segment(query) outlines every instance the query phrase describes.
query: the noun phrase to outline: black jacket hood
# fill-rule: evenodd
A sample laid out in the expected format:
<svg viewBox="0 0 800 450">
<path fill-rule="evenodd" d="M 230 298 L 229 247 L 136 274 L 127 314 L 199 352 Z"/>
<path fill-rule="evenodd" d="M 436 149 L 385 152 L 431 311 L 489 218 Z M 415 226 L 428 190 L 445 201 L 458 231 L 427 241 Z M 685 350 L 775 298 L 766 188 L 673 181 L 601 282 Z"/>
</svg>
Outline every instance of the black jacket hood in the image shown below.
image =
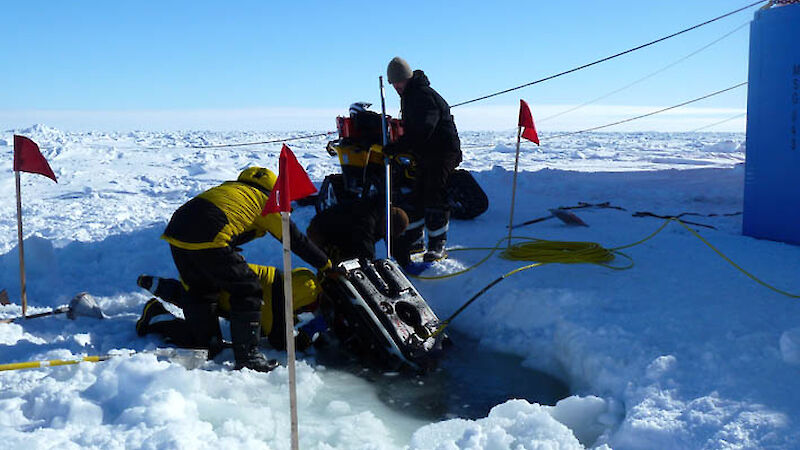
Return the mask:
<svg viewBox="0 0 800 450">
<path fill-rule="evenodd" d="M 417 87 L 426 87 L 430 86 L 430 82 L 428 78 L 425 73 L 421 70 L 414 70 L 412 77 L 409 81 L 407 88 L 410 87 L 414 88 Z"/>
</svg>

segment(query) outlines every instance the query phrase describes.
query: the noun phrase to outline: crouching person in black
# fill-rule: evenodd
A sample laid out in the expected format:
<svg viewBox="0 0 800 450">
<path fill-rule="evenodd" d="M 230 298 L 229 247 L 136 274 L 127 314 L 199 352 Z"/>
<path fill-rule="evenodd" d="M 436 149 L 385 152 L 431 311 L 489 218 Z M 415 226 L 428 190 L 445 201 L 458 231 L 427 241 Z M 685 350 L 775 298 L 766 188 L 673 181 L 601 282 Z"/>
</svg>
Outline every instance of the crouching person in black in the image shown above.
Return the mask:
<svg viewBox="0 0 800 450">
<path fill-rule="evenodd" d="M 446 197 L 446 186 L 450 175 L 462 160 L 459 137 L 449 105 L 431 86 L 427 77 L 421 69 L 413 71 L 404 59 L 396 57 L 390 61 L 387 70 L 387 78 L 400 96 L 404 134 L 395 142 L 388 144 L 383 151 L 390 156 L 405 152 L 411 153 L 415 157 L 417 165 L 416 177 L 408 210 L 410 224 L 403 237 L 398 239 L 395 256 L 402 266 L 410 262 L 410 253 L 425 252 L 423 224 L 428 236 L 427 251 L 423 257 L 424 261 L 436 261 L 446 257 L 445 247 L 450 213 Z"/>
<path fill-rule="evenodd" d="M 186 321 L 171 314 L 159 299 L 183 309 L 189 299 L 187 290 L 179 280 L 149 275 L 140 275 L 137 280 L 137 285 L 153 293 L 157 298 L 152 298 L 145 303 L 141 316 L 136 323 L 137 335 L 142 336 L 153 333 L 161 335 L 169 343 L 179 347 L 190 348 L 203 347 L 205 343 L 195 341 L 195 334 Z M 274 267 L 249 264 L 250 269 L 257 275 L 263 294 L 260 313 L 261 334 L 267 337 L 271 346 L 278 350 L 285 350 L 285 299 L 282 273 Z M 292 271 L 293 310 L 296 321 L 298 314 L 304 312 L 319 313 L 318 297 L 322 290 L 315 274 L 307 268 L 297 268 Z M 311 345 L 327 327 L 320 313 L 299 328 L 295 340 L 295 348 L 299 351 L 303 351 Z M 218 300 L 218 313 L 220 317 L 230 318 L 231 303 L 229 292 L 221 291 Z M 271 364 L 277 366 L 277 361 L 271 360 Z"/>
<path fill-rule="evenodd" d="M 241 172 L 236 181 L 229 181 L 203 192 L 179 208 L 173 215 L 162 237 L 170 244 L 173 260 L 183 282 L 187 287 L 187 300 L 183 308 L 184 316 L 193 333 L 194 342 L 206 343 L 211 358 L 222 349 L 217 310 L 220 292 L 224 290 L 230 294 L 230 323 L 232 344 L 236 363 L 235 369 L 248 368 L 259 371 L 269 371 L 275 367 L 258 350 L 261 308 L 263 292 L 258 277 L 234 247 L 269 233 L 280 240 L 282 232 L 280 215 L 276 213 L 261 215 L 277 178 L 268 168 L 251 167 Z M 320 270 L 327 270 L 331 264 L 326 255 L 291 223 L 291 249 L 305 262 Z"/>
<path fill-rule="evenodd" d="M 376 200 L 368 199 L 359 199 L 354 201 L 339 203 L 317 214 L 311 221 L 306 231 L 309 239 L 326 253 L 334 264 L 353 258 L 364 258 L 371 261 L 375 258 L 375 244 L 385 236 L 386 232 L 385 206 Z M 397 236 L 405 231 L 409 223 L 409 219 L 404 210 L 397 207 L 391 207 L 391 227 L 393 236 Z"/>
</svg>

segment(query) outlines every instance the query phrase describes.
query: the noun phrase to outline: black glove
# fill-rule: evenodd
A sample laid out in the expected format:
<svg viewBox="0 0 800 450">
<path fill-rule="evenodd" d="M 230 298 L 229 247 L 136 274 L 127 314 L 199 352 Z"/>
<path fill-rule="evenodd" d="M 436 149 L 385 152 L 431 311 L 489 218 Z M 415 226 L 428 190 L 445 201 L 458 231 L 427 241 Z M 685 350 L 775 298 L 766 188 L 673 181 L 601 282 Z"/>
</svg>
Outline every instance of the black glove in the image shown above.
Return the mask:
<svg viewBox="0 0 800 450">
<path fill-rule="evenodd" d="M 296 351 L 304 352 L 306 350 L 312 345 L 314 341 L 313 336 L 311 336 L 303 330 L 299 330 L 298 334 L 295 337 L 295 347 Z"/>
</svg>

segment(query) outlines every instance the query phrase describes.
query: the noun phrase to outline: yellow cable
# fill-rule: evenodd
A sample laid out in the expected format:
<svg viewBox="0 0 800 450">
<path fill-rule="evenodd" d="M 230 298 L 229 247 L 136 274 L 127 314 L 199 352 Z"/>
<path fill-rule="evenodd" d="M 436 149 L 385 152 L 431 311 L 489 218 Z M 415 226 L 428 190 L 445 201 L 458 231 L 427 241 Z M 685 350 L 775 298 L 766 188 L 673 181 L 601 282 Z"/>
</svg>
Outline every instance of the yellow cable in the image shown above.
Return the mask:
<svg viewBox="0 0 800 450">
<path fill-rule="evenodd" d="M 623 270 L 633 267 L 633 262 L 630 257 L 614 249 L 608 250 L 596 243 L 590 242 L 551 241 L 527 237 L 511 237 L 511 239 L 523 240 L 528 242 L 519 243 L 506 247 L 501 245 L 502 241 L 507 241 L 509 237 L 503 237 L 492 247 L 475 247 L 450 249 L 449 252 L 460 251 L 491 250 L 488 254 L 479 261 L 465 269 L 444 275 L 432 276 L 414 276 L 414 278 L 425 280 L 437 280 L 450 278 L 461 275 L 472 270 L 486 262 L 497 250 L 502 250 L 501 257 L 511 261 L 523 261 L 538 262 L 533 266 L 550 263 L 564 263 L 568 264 L 583 263 L 592 263 L 616 270 Z M 629 264 L 625 266 L 613 266 L 607 263 L 613 260 L 615 253 L 629 260 Z M 516 269 L 506 275 L 521 271 L 520 269 Z M 531 267 L 525 267 L 523 270 Z"/>
<path fill-rule="evenodd" d="M 680 224 L 710 248 L 722 258 L 749 278 L 761 285 L 775 292 L 791 298 L 800 298 L 800 295 L 794 294 L 784 291 L 766 283 L 753 275 L 738 265 L 710 243 L 689 226 L 678 219 L 669 219 L 674 220 Z"/>
<path fill-rule="evenodd" d="M 86 356 L 79 359 L 67 360 L 62 360 L 58 359 L 41 361 L 35 361 L 16 363 L 0 364 L 0 371 L 5 371 L 47 367 L 69 365 L 77 364 L 81 362 L 96 362 L 103 361 L 111 357 L 108 355 L 101 356 Z"/>
<path fill-rule="evenodd" d="M 462 270 L 448 274 L 436 276 L 416 276 L 415 278 L 426 280 L 436 280 L 454 277 L 470 271 L 487 261 L 497 250 L 502 249 L 501 256 L 505 259 L 513 261 L 529 261 L 537 263 L 520 267 L 504 275 L 503 278 L 511 275 L 543 264 L 556 263 L 568 264 L 585 263 L 596 264 L 614 270 L 626 270 L 634 266 L 632 258 L 619 250 L 635 247 L 651 239 L 660 233 L 671 222 L 677 222 L 735 268 L 757 283 L 777 293 L 792 298 L 800 298 L 800 295 L 790 293 L 775 287 L 761 280 L 741 267 L 716 248 L 689 226 L 678 218 L 668 218 L 655 231 L 638 241 L 625 245 L 607 249 L 594 242 L 566 241 L 550 241 L 527 237 L 511 237 L 510 239 L 524 240 L 528 242 L 515 244 L 504 248 L 499 245 L 510 238 L 502 237 L 494 247 L 455 248 L 448 251 L 490 250 L 489 254 L 476 263 Z M 616 256 L 620 256 L 628 260 L 628 264 L 623 266 L 613 266 L 609 264 Z"/>
</svg>

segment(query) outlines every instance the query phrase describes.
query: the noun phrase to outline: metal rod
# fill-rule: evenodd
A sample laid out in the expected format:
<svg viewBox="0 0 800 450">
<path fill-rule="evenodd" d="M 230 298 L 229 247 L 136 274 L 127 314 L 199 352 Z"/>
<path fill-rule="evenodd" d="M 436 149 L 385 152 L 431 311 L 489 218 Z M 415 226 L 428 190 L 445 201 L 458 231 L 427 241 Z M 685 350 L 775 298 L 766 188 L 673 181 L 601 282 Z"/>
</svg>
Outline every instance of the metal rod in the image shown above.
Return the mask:
<svg viewBox="0 0 800 450">
<path fill-rule="evenodd" d="M 384 152 L 385 176 L 386 184 L 385 188 L 386 192 L 385 197 L 385 217 L 386 223 L 385 238 L 387 259 L 391 259 L 391 160 Z M 381 113 L 382 136 L 382 146 L 385 147 L 388 143 L 388 131 L 386 118 L 385 91 L 383 81 L 383 77 L 379 75 L 379 81 L 382 115 Z"/>
<path fill-rule="evenodd" d="M 12 323 L 20 319 L 31 319 L 66 313 L 69 311 L 69 306 L 64 306 L 66 307 L 61 307 L 54 310 L 41 313 L 34 314 L 27 316 L 22 316 L 5 319 L 0 320 L 0 323 Z"/>
</svg>

